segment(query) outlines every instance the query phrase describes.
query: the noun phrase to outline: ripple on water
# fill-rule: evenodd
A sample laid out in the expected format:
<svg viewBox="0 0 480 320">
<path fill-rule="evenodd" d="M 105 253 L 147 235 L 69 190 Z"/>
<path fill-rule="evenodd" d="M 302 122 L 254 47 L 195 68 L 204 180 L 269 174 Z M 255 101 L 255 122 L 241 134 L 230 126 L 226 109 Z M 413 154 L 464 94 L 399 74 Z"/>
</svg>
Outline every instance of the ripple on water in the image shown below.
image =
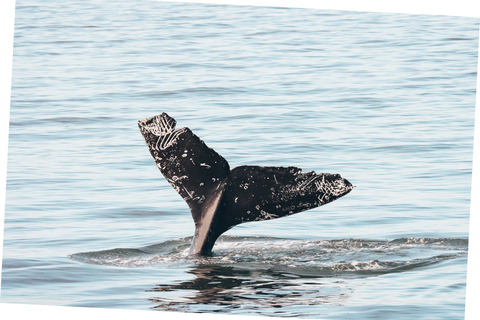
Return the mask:
<svg viewBox="0 0 480 320">
<path fill-rule="evenodd" d="M 403 238 L 390 241 L 352 239 L 330 240 L 302 240 L 265 237 L 250 237 L 222 236 L 218 241 L 211 256 L 198 258 L 189 257 L 188 253 L 192 237 L 187 237 L 139 248 L 118 248 L 100 251 L 76 253 L 69 256 L 72 260 L 84 263 L 132 268 L 141 267 L 155 267 L 161 265 L 189 265 L 193 263 L 214 266 L 231 266 L 240 267 L 249 270 L 282 270 L 288 274 L 300 277 L 326 277 L 335 275 L 350 276 L 368 276 L 405 271 L 447 260 L 467 256 L 468 239 L 432 238 Z"/>
</svg>

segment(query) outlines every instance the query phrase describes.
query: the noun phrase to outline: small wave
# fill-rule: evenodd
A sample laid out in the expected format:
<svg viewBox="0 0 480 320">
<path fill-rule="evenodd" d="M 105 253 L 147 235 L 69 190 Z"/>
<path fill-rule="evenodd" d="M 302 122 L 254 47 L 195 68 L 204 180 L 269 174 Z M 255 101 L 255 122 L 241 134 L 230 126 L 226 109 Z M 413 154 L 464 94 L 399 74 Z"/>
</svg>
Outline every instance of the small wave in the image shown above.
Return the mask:
<svg viewBox="0 0 480 320">
<path fill-rule="evenodd" d="M 28 121 L 28 126 L 44 126 L 54 124 L 60 124 L 64 125 L 69 124 L 73 125 L 74 124 L 84 124 L 103 123 L 112 122 L 119 119 L 112 117 L 101 116 L 93 117 L 77 117 L 60 116 L 56 117 L 32 120 Z M 12 126 L 25 126 L 27 122 L 24 121 L 22 122 L 11 121 L 10 124 Z"/>
<path fill-rule="evenodd" d="M 76 253 L 68 257 L 73 260 L 84 263 L 132 268 L 198 264 L 216 266 L 230 266 L 241 267 L 247 270 L 279 270 L 296 276 L 323 277 L 338 274 L 373 275 L 410 270 L 447 260 L 467 256 L 468 239 L 434 238 L 402 238 L 388 241 L 353 239 L 327 240 L 305 240 L 258 237 L 221 236 L 214 248 L 214 253 L 211 257 L 193 258 L 187 256 L 192 238 L 188 237 L 139 248 L 117 248 L 109 250 Z"/>
<path fill-rule="evenodd" d="M 158 244 L 137 248 L 117 248 L 108 250 L 85 252 L 76 253 L 67 256 L 72 260 L 84 263 L 122 267 L 143 267 L 160 265 L 185 260 L 188 256 L 189 247 L 192 237 L 188 237 L 175 240 L 171 240 Z"/>
<path fill-rule="evenodd" d="M 465 250 L 468 246 L 468 239 L 443 238 L 399 238 L 401 239 L 396 239 L 389 242 L 391 243 L 402 244 L 420 244 L 437 245 L 459 247 L 465 247 Z"/>
</svg>

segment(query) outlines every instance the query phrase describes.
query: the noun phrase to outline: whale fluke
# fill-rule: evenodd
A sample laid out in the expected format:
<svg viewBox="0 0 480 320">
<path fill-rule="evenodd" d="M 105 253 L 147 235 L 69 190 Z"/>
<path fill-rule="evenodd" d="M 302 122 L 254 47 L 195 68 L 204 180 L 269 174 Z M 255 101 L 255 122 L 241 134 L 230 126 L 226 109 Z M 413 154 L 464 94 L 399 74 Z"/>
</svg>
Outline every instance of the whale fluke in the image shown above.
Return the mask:
<svg viewBox="0 0 480 320">
<path fill-rule="evenodd" d="M 231 170 L 227 161 L 220 155 L 209 147 L 188 128 L 175 129 L 176 121 L 165 113 L 140 121 L 138 125 L 157 166 L 168 181 L 188 204 L 195 224 L 195 233 L 189 254 L 205 255 L 210 254 L 216 240 L 220 235 L 234 226 L 244 222 L 274 219 L 297 213 L 329 203 L 349 193 L 353 188 L 352 184 L 338 174 L 318 173 L 312 172 L 302 173 L 302 169 L 295 167 L 240 166 Z"/>
</svg>

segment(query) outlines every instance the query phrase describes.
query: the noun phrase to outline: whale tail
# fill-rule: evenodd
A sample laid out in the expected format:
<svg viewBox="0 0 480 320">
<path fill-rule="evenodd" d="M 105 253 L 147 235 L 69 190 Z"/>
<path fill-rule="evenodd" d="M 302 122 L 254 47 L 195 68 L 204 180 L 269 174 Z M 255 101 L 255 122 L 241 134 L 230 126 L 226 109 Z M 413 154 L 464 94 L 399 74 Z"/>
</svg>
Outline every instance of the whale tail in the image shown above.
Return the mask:
<svg viewBox="0 0 480 320">
<path fill-rule="evenodd" d="M 215 242 L 220 235 L 234 226 L 244 222 L 274 219 L 311 209 L 328 203 L 349 193 L 353 188 L 351 183 L 337 174 L 319 173 L 312 172 L 302 173 L 302 169 L 295 167 L 278 167 L 240 166 L 230 170 L 228 162 L 220 155 L 208 146 L 187 128 L 175 129 L 176 121 L 165 113 L 140 121 L 138 125 L 156 164 L 166 179 L 188 204 L 195 224 L 195 233 L 189 254 L 209 254 Z"/>
</svg>

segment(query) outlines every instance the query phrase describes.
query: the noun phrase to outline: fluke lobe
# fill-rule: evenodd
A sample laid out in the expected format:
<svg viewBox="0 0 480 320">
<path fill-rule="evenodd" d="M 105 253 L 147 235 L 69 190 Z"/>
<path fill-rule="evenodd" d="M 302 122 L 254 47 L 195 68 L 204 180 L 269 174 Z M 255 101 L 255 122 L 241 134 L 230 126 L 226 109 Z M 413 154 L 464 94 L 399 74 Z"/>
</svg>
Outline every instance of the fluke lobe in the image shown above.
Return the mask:
<svg viewBox="0 0 480 320">
<path fill-rule="evenodd" d="M 353 188 L 352 184 L 338 174 L 318 173 L 313 172 L 302 173 L 302 169 L 295 167 L 240 166 L 230 170 L 228 162 L 221 156 L 207 145 L 188 128 L 175 129 L 176 121 L 165 113 L 140 121 L 138 125 L 157 166 L 168 181 L 189 205 L 195 225 L 195 233 L 190 251 L 191 255 L 206 255 L 210 254 L 215 242 L 220 235 L 234 226 L 244 222 L 274 219 L 286 216 L 324 205 L 349 193 Z"/>
</svg>

